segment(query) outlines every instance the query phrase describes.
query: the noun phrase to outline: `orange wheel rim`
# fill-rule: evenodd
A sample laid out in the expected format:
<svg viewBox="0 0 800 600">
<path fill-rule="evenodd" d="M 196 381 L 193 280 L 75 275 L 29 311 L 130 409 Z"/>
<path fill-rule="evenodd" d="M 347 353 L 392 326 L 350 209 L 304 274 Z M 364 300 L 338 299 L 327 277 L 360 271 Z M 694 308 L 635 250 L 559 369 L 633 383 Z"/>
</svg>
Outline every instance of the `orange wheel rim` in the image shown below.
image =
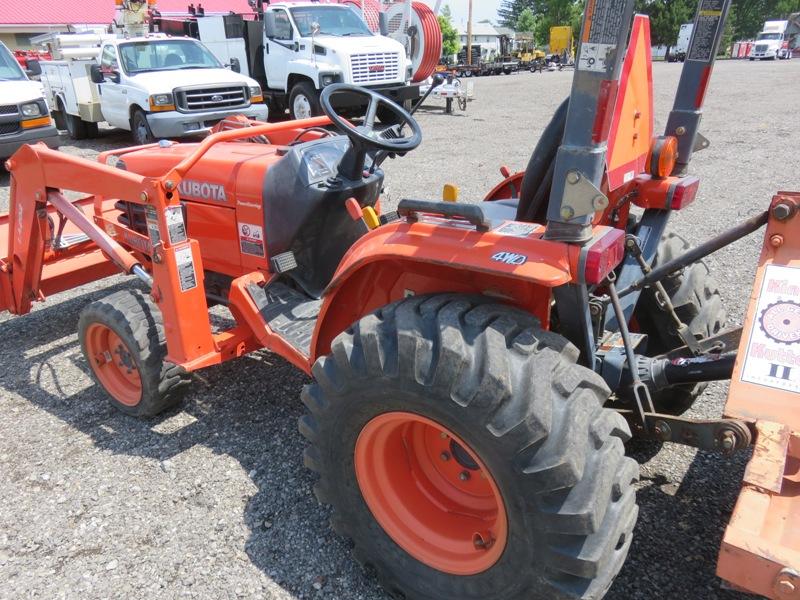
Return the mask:
<svg viewBox="0 0 800 600">
<path fill-rule="evenodd" d="M 439 571 L 459 575 L 472 575 L 485 571 L 497 562 L 505 549 L 507 538 L 507 517 L 501 494 L 489 471 L 476 453 L 455 434 L 435 421 L 412 413 L 394 412 L 381 415 L 368 422 L 358 437 L 355 450 L 355 469 L 360 490 L 371 512 L 381 526 L 396 543 L 417 560 Z"/>
<path fill-rule="evenodd" d="M 118 335 L 110 328 L 102 324 L 94 323 L 88 327 L 85 336 L 86 353 L 91 363 L 92 370 L 105 389 L 118 401 L 127 406 L 135 406 L 140 402 L 142 391 L 141 377 L 137 366 L 129 349 Z"/>
</svg>

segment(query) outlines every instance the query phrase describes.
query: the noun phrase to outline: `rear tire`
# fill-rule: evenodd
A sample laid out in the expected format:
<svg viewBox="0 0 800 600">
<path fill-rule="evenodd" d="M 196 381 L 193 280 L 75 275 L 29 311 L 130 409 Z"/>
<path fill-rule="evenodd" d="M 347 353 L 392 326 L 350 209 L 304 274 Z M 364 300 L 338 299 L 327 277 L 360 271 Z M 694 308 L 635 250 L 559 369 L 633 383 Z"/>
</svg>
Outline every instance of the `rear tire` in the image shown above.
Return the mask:
<svg viewBox="0 0 800 600">
<path fill-rule="evenodd" d="M 93 376 L 109 395 L 112 405 L 126 414 L 147 417 L 156 415 L 178 404 L 190 384 L 189 376 L 181 367 L 165 361 L 167 350 L 161 313 L 148 294 L 136 289 L 117 292 L 90 304 L 81 312 L 78 328 L 79 338 L 83 353 L 92 370 Z"/>
<path fill-rule="evenodd" d="M 334 340 L 330 355 L 319 359 L 312 370 L 316 381 L 304 389 L 303 400 L 311 414 L 300 419 L 300 432 L 311 442 L 305 453 L 305 465 L 320 475 L 314 491 L 321 502 L 333 505 L 332 528 L 355 542 L 354 557 L 375 569 L 384 587 L 397 597 L 430 600 L 503 598 L 507 600 L 597 598 L 603 597 L 626 558 L 638 512 L 632 483 L 638 478 L 638 464 L 624 456 L 624 441 L 630 437 L 628 426 L 618 413 L 602 407 L 610 391 L 598 375 L 575 363 L 579 351 L 562 337 L 542 330 L 534 316 L 484 298 L 450 294 L 416 297 L 392 304 L 366 317 Z M 400 430 L 405 450 L 387 453 L 375 445 L 374 462 L 364 459 L 360 449 L 363 438 L 369 439 L 375 425 L 400 413 L 435 424 L 442 434 L 465 444 L 465 453 L 454 451 L 446 460 L 470 470 L 468 452 L 480 468 L 471 471 L 476 482 L 495 482 L 507 523 L 507 535 L 486 529 L 489 545 L 478 544 L 470 528 L 455 530 L 464 552 L 483 550 L 497 554 L 478 570 L 442 570 L 423 557 L 425 548 L 440 542 L 435 537 L 401 538 L 387 533 L 388 516 L 380 523 L 370 507 L 380 502 L 364 473 L 372 463 L 379 473 L 411 473 L 409 444 L 420 444 L 410 429 Z M 429 500 L 399 522 L 409 528 L 439 506 Z M 399 487 L 400 504 L 422 497 L 415 486 Z M 432 528 L 438 522 L 428 516 Z"/>
<path fill-rule="evenodd" d="M 82 140 L 88 137 L 87 125 L 80 117 L 67 113 L 65 113 L 66 128 L 70 137 L 75 140 Z"/>
<path fill-rule="evenodd" d="M 692 334 L 699 339 L 714 335 L 722 329 L 726 319 L 726 314 L 717 284 L 704 262 L 697 262 L 661 281 L 681 321 L 689 326 Z M 668 313 L 659 308 L 654 288 L 648 288 L 643 291 L 634 314 L 640 332 L 648 335 L 647 355 L 656 356 L 683 346 L 684 342 L 675 331 L 674 323 Z M 650 393 L 657 411 L 664 414 L 680 415 L 690 408 L 707 387 L 706 383 L 679 385 Z M 683 238 L 672 232 L 662 237 L 653 266 L 665 263 L 683 254 L 690 248 L 690 244 Z"/>
</svg>

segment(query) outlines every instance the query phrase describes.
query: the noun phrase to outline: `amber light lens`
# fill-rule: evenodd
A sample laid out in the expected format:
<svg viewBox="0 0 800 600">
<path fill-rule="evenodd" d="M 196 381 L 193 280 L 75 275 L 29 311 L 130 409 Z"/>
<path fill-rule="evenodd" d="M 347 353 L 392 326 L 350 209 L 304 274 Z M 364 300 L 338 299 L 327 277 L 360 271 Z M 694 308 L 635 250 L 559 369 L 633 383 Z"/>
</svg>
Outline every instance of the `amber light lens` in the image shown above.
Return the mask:
<svg viewBox="0 0 800 600">
<path fill-rule="evenodd" d="M 678 139 L 672 136 L 662 136 L 654 139 L 651 149 L 648 164 L 649 168 L 649 172 L 653 177 L 660 178 L 664 178 L 670 175 L 674 170 L 678 157 Z"/>
</svg>

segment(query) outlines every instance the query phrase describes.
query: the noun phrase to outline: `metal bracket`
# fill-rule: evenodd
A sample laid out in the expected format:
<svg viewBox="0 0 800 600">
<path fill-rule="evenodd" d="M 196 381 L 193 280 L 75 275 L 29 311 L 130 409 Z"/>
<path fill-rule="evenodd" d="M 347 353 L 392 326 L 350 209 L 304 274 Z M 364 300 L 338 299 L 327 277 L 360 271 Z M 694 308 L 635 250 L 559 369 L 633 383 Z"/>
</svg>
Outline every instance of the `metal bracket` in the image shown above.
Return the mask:
<svg viewBox="0 0 800 600">
<path fill-rule="evenodd" d="M 753 441 L 752 432 L 746 423 L 735 419 L 695 420 L 669 415 L 650 413 L 645 413 L 646 428 L 640 421 L 641 417 L 636 411 L 627 409 L 617 411 L 628 421 L 634 436 L 638 438 L 673 442 L 705 450 L 720 452 L 725 455 L 729 455 L 738 450 L 749 447 Z"/>
<path fill-rule="evenodd" d="M 709 140 L 699 132 L 696 135 L 696 139 L 693 148 L 693 153 L 695 153 L 707 149 L 711 144 L 710 140 Z"/>
<path fill-rule="evenodd" d="M 572 170 L 567 173 L 561 211 L 561 217 L 567 220 L 590 215 L 605 209 L 609 204 L 608 198 L 588 179 L 576 170 Z"/>
</svg>

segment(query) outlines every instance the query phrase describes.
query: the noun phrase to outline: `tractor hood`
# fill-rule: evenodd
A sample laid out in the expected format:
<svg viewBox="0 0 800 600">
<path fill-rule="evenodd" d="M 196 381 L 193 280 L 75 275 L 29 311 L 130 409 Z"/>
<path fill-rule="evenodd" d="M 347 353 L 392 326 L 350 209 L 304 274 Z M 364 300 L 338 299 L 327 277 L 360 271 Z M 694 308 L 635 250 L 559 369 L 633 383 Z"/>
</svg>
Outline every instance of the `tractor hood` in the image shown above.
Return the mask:
<svg viewBox="0 0 800 600">
<path fill-rule="evenodd" d="M 250 86 L 258 85 L 256 81 L 246 76 L 224 68 L 214 68 L 210 69 L 190 69 L 148 72 L 132 75 L 130 80 L 151 94 L 170 92 L 175 88 L 187 86 L 200 86 L 227 85 L 236 84 Z"/>
<path fill-rule="evenodd" d="M 24 102 L 36 100 L 43 97 L 43 92 L 41 83 L 35 81 L 25 80 L 16 80 L 12 81 L 0 81 L 0 101 L 4 104 L 18 104 Z"/>
</svg>

